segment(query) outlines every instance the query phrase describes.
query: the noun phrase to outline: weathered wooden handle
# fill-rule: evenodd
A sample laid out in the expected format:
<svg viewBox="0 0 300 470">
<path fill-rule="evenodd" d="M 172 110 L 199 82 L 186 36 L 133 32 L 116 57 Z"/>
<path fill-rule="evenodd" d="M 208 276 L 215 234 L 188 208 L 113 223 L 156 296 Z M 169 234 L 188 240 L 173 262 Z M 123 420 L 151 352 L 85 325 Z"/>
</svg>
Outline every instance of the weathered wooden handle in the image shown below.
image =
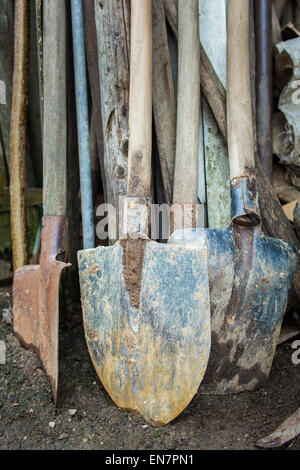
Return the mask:
<svg viewBox="0 0 300 470">
<path fill-rule="evenodd" d="M 44 73 L 44 144 L 43 167 L 43 203 L 45 216 L 66 216 L 66 145 L 67 139 L 66 116 L 66 22 L 65 1 L 47 0 L 44 4 L 44 42 L 43 46 L 44 64 L 43 75 Z"/>
<path fill-rule="evenodd" d="M 249 54 L 249 0 L 228 0 L 227 25 L 227 115 L 228 141 L 231 178 L 249 176 L 253 171 L 255 165 L 254 160 L 251 98 L 250 77 Z"/>
<path fill-rule="evenodd" d="M 153 112 L 159 158 L 164 191 L 165 202 L 171 206 L 173 199 L 174 174 L 176 139 L 176 103 L 172 72 L 172 68 L 169 48 L 168 43 L 167 29 L 164 6 L 162 0 L 152 0 L 152 17 L 153 39 Z"/>
<path fill-rule="evenodd" d="M 28 57 L 29 35 L 29 5 L 28 0 L 18 0 L 15 5 L 15 30 L 14 53 L 14 68 L 11 119 L 10 142 L 10 193 L 11 215 L 11 227 L 14 271 L 27 263 L 26 211 L 24 193 L 25 181 L 25 169 L 26 117 L 28 85 Z"/>
<path fill-rule="evenodd" d="M 190 204 L 196 204 L 198 191 L 198 161 L 199 139 L 200 117 L 200 44 L 199 33 L 198 0 L 178 0 L 178 94 L 177 111 L 176 152 L 173 203 Z"/>
<path fill-rule="evenodd" d="M 129 139 L 128 162 L 128 182 L 127 193 L 128 197 L 150 197 L 151 165 L 152 129 L 152 32 L 151 9 L 151 0 L 131 0 L 131 44 L 130 67 L 130 87 L 129 110 Z"/>
</svg>

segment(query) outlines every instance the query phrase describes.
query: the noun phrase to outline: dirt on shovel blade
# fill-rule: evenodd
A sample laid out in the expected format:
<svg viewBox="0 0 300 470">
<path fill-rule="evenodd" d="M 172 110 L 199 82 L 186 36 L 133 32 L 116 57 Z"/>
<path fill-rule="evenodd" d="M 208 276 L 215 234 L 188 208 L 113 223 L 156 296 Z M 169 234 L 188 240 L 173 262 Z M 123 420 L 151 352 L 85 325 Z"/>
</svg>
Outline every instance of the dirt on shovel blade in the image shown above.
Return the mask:
<svg viewBox="0 0 300 470">
<path fill-rule="evenodd" d="M 57 411 L 51 401 L 51 394 L 48 382 L 37 358 L 31 351 L 25 351 L 14 336 L 11 325 L 2 321 L 3 309 L 6 313 L 12 304 L 11 289 L 0 288 L 0 341 L 4 341 L 6 346 L 5 364 L 0 364 L 0 449 L 130 449 L 170 450 L 175 449 L 255 449 L 255 443 L 260 438 L 270 433 L 298 408 L 300 401 L 300 365 L 293 364 L 292 356 L 295 351 L 292 347 L 292 342 L 283 344 L 278 347 L 270 376 L 265 386 L 258 391 L 226 396 L 198 395 L 180 416 L 170 424 L 162 428 L 153 428 L 139 418 L 116 407 L 103 388 L 92 365 L 87 349 L 82 325 L 75 321 L 68 326 L 62 322 L 60 332 L 60 346 L 61 393 Z M 287 449 L 300 450 L 300 436 L 283 447 Z M 80 315 L 80 308 L 72 305 L 66 305 L 76 318 L 76 314 Z"/>
</svg>

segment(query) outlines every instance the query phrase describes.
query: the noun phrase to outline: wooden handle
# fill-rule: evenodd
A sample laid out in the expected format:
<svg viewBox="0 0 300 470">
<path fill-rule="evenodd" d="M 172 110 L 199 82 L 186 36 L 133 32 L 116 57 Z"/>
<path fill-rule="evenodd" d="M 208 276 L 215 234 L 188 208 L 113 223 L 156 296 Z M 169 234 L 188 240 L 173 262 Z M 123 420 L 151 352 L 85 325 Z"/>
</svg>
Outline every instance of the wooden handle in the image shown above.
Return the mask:
<svg viewBox="0 0 300 470">
<path fill-rule="evenodd" d="M 128 197 L 150 197 L 151 165 L 152 129 L 152 32 L 151 9 L 151 0 L 131 0 L 131 44 L 130 67 L 130 87 L 129 110 L 129 139 L 128 162 L 128 184 L 127 193 Z"/>
<path fill-rule="evenodd" d="M 178 0 L 178 88 L 177 119 L 176 152 L 174 184 L 173 202 L 183 204 L 196 204 L 198 191 L 198 161 L 199 139 L 200 117 L 200 46 L 199 31 L 198 0 Z"/>
<path fill-rule="evenodd" d="M 66 22 L 65 1 L 47 0 L 44 4 L 44 42 L 43 46 L 44 64 L 44 144 L 43 167 L 43 203 L 45 216 L 66 216 L 66 150 L 67 135 L 66 118 Z"/>
<path fill-rule="evenodd" d="M 208 102 L 216 120 L 220 130 L 227 143 L 227 131 L 226 112 L 224 112 L 224 106 L 226 102 L 226 93 L 224 88 L 218 77 L 200 40 L 200 48 L 201 92 Z M 178 0 L 164 0 L 165 11 L 167 20 L 176 38 L 178 39 L 178 15 L 177 6 Z"/>
<path fill-rule="evenodd" d="M 176 139 L 176 102 L 173 82 L 171 61 L 168 43 L 167 28 L 164 7 L 162 0 L 152 0 L 152 16 L 153 38 L 153 111 L 157 143 L 164 192 L 165 202 L 171 206 L 173 199 L 174 174 Z"/>
<path fill-rule="evenodd" d="M 15 29 L 14 52 L 14 64 L 13 83 L 10 136 L 10 193 L 11 215 L 11 227 L 14 271 L 15 270 L 27 264 L 27 244 L 26 221 L 26 212 L 24 192 L 25 184 L 25 166 L 26 144 L 26 118 L 28 86 L 28 63 L 29 29 L 29 5 L 28 0 L 18 0 L 15 5 Z"/>
<path fill-rule="evenodd" d="M 254 160 L 252 117 L 250 79 L 249 54 L 249 0 L 228 0 L 227 26 L 227 120 L 230 169 L 231 178 L 249 176 L 253 171 L 255 165 Z"/>
</svg>

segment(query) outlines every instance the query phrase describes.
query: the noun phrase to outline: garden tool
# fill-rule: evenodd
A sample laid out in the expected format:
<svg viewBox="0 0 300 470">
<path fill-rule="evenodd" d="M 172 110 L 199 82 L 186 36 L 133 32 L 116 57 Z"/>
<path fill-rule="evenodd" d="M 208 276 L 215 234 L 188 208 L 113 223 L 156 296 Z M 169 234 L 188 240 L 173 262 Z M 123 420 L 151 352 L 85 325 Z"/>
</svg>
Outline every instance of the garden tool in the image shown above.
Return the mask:
<svg viewBox="0 0 300 470">
<path fill-rule="evenodd" d="M 285 215 L 277 196 L 274 192 L 269 180 L 262 168 L 260 160 L 255 152 L 255 168 L 258 187 L 259 201 L 263 231 L 271 237 L 281 239 L 290 242 L 299 249 L 299 241 L 291 224 Z M 200 42 L 201 64 L 201 90 L 207 101 L 213 113 L 225 142 L 227 142 L 226 103 L 226 92 L 207 55 Z M 178 21 L 177 8 L 178 4 L 177 0 L 164 0 L 166 15 L 169 24 L 176 38 L 178 34 Z M 299 298 L 300 296 L 300 269 L 297 268 L 292 282 L 292 286 Z M 201 16 L 203 2 L 201 0 L 200 19 L 200 26 L 202 25 Z M 201 38 L 203 31 L 203 26 L 200 33 Z M 176 68 L 176 64 L 173 64 L 173 68 Z"/>
<path fill-rule="evenodd" d="M 229 154 L 231 178 L 231 210 L 232 220 L 230 228 L 222 230 L 214 229 L 186 229 L 173 234 L 168 243 L 179 244 L 189 238 L 189 244 L 197 245 L 203 238 L 205 232 L 207 239 L 210 295 L 212 322 L 212 344 L 210 357 L 205 377 L 199 391 L 218 393 L 231 393 L 254 389 L 263 384 L 270 371 L 287 302 L 288 293 L 297 263 L 297 251 L 293 244 L 265 236 L 261 231 L 257 184 L 254 174 L 254 159 L 249 66 L 249 0 L 229 0 L 227 18 L 227 113 Z"/>
<path fill-rule="evenodd" d="M 43 211 L 40 264 L 21 267 L 14 273 L 13 294 L 13 316 L 15 333 L 25 347 L 33 349 L 38 354 L 44 367 L 51 386 L 53 401 L 57 401 L 58 381 L 58 337 L 59 315 L 59 290 L 61 274 L 67 264 L 62 261 L 66 248 L 66 236 L 67 220 L 65 216 L 66 212 L 66 73 L 65 60 L 66 54 L 65 3 L 54 0 L 47 0 L 44 4 L 44 106 L 44 133 L 43 140 L 44 144 L 43 167 Z"/>
<path fill-rule="evenodd" d="M 84 36 L 83 13 L 82 0 L 71 0 L 72 27 L 75 80 L 76 102 L 77 125 L 78 133 L 78 143 L 80 167 L 81 206 L 82 212 L 83 241 L 84 249 L 90 248 L 94 248 L 94 243 L 93 202 L 91 172 L 91 162 L 90 153 L 88 108 L 87 93 L 86 66 Z"/>
<path fill-rule="evenodd" d="M 153 242 L 147 237 L 150 201 L 152 114 L 151 0 L 131 0 L 131 53 L 130 68 L 129 136 L 127 200 L 123 210 L 125 222 L 121 239 L 113 246 L 80 251 L 78 255 L 84 325 L 87 344 L 95 369 L 109 395 L 119 407 L 138 412 L 150 423 L 157 426 L 166 424 L 177 416 L 189 403 L 197 391 L 205 370 L 209 346 L 209 298 L 206 247 L 203 241 L 202 250 L 191 247 L 174 246 Z"/>
<path fill-rule="evenodd" d="M 25 177 L 26 155 L 26 116 L 28 96 L 28 67 L 29 33 L 29 7 L 28 0 L 20 0 L 16 1 L 15 20 L 14 68 L 10 136 L 10 191 L 11 225 L 13 260 L 14 270 L 15 270 L 26 264 L 28 259 L 27 246 L 26 212 L 25 197 Z"/>
</svg>

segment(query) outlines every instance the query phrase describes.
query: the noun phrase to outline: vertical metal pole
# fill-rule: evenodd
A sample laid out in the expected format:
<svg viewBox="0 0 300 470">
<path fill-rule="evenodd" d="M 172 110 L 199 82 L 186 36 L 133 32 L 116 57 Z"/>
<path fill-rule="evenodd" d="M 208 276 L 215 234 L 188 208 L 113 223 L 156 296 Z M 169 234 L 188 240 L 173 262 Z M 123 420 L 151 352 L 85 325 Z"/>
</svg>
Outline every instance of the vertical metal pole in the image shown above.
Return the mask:
<svg viewBox="0 0 300 470">
<path fill-rule="evenodd" d="M 76 103 L 77 117 L 78 140 L 80 167 L 81 206 L 82 210 L 83 239 L 84 249 L 93 248 L 95 243 L 94 234 L 93 207 L 92 187 L 91 178 L 91 163 L 89 143 L 89 127 L 88 110 L 87 91 L 86 68 L 84 37 L 83 16 L 82 0 L 71 0 L 72 27 L 75 77 Z"/>
</svg>

